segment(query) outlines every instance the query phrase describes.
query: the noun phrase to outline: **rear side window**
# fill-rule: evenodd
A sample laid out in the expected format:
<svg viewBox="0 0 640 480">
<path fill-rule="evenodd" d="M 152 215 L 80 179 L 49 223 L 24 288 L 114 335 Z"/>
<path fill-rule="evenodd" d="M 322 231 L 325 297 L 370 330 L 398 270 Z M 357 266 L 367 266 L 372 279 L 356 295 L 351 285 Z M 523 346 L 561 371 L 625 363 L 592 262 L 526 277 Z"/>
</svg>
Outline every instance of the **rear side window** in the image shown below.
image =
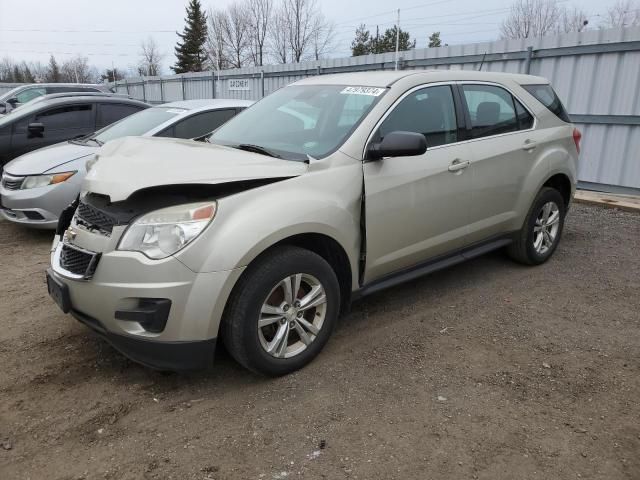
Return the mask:
<svg viewBox="0 0 640 480">
<path fill-rule="evenodd" d="M 514 100 L 511 94 L 502 88 L 489 85 L 463 85 L 464 98 L 467 106 L 472 128 L 471 133 L 472 138 L 478 138 L 515 131 L 519 130 L 519 124 L 516 114 Z"/>
<path fill-rule="evenodd" d="M 543 85 L 521 85 L 524 89 L 539 101 L 560 119 L 570 124 L 570 119 L 562 103 L 553 89 L 550 85 L 545 84 Z"/>
<path fill-rule="evenodd" d="M 211 132 L 233 117 L 236 113 L 235 109 L 229 109 L 227 110 L 218 110 L 196 114 L 181 121 L 174 125 L 174 137 L 184 139 L 189 139 L 202 136 Z"/>
<path fill-rule="evenodd" d="M 102 128 L 130 115 L 139 111 L 140 107 L 130 105 L 113 103 L 115 104 L 99 104 L 97 116 L 97 128 Z"/>
</svg>

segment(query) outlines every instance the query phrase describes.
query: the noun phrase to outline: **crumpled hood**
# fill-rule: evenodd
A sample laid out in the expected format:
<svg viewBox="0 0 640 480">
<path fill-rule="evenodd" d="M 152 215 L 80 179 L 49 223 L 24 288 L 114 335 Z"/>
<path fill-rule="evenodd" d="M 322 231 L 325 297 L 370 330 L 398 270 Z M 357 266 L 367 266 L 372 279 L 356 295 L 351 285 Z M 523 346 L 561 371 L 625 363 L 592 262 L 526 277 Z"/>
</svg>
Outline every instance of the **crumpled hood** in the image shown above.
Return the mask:
<svg viewBox="0 0 640 480">
<path fill-rule="evenodd" d="M 47 172 L 66 163 L 94 154 L 98 148 L 88 145 L 81 145 L 65 142 L 39 149 L 25 154 L 9 162 L 3 169 L 8 173 L 14 175 L 28 175 L 39 174 Z"/>
<path fill-rule="evenodd" d="M 140 189 L 165 185 L 194 184 L 217 184 L 247 180 L 294 177 L 306 173 L 308 165 L 302 162 L 283 160 L 222 146 L 188 140 L 148 137 L 126 137 L 109 142 L 98 150 L 97 156 L 98 160 L 91 168 L 85 179 L 82 189 L 88 191 L 109 196 L 112 202 L 121 201 Z"/>
</svg>

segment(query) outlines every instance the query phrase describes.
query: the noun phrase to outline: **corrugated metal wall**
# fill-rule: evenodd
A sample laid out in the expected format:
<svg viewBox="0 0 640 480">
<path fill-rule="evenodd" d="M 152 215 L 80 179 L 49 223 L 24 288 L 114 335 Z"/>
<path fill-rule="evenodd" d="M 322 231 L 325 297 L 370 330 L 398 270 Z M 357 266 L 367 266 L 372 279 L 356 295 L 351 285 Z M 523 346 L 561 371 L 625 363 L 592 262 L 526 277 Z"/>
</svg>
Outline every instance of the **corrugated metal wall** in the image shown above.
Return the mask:
<svg viewBox="0 0 640 480">
<path fill-rule="evenodd" d="M 480 66 L 486 71 L 533 74 L 544 76 L 550 80 L 576 123 L 583 132 L 583 147 L 578 179 L 586 185 L 593 184 L 614 190 L 618 187 L 640 188 L 640 27 L 622 29 L 598 30 L 532 39 L 502 40 L 494 42 L 413 50 L 401 53 L 400 68 L 477 70 Z M 193 98 L 231 98 L 256 100 L 284 86 L 307 76 L 355 71 L 394 69 L 394 53 L 331 59 L 303 63 L 244 68 L 219 72 L 207 72 L 129 80 L 117 83 L 117 90 L 154 103 Z M 229 89 L 229 82 L 239 79 L 249 80 L 246 90 Z M 147 85 L 142 92 L 142 81 Z"/>
<path fill-rule="evenodd" d="M 19 86 L 24 85 L 20 83 L 0 83 L 0 95 L 1 95 Z"/>
</svg>

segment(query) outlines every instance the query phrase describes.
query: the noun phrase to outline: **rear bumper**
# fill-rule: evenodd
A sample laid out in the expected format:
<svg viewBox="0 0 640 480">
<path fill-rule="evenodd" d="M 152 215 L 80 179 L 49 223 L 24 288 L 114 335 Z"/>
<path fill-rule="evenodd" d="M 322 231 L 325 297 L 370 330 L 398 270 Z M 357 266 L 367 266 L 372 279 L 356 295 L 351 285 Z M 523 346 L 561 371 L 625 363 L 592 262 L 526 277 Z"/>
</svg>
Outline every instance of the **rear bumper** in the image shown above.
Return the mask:
<svg viewBox="0 0 640 480">
<path fill-rule="evenodd" d="M 199 341 L 187 341 L 165 342 L 152 341 L 116 334 L 107 330 L 98 320 L 77 310 L 71 310 L 71 315 L 92 330 L 109 343 L 117 350 L 132 360 L 153 369 L 171 371 L 183 371 L 200 370 L 208 368 L 212 365 L 216 346 L 216 338 Z"/>
</svg>

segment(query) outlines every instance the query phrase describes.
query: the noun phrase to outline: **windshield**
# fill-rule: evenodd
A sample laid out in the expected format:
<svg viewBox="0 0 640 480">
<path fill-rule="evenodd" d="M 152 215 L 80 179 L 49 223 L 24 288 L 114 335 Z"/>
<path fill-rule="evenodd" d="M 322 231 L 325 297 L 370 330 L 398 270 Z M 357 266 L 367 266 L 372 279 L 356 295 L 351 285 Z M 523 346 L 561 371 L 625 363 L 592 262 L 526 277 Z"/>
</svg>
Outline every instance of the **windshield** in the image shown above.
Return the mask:
<svg viewBox="0 0 640 480">
<path fill-rule="evenodd" d="M 283 88 L 266 97 L 222 126 L 209 137 L 209 142 L 235 147 L 250 146 L 254 152 L 257 146 L 285 159 L 296 160 L 307 160 L 308 155 L 315 158 L 321 158 L 336 150 L 370 110 L 379 97 L 385 92 L 385 88 L 329 85 L 301 85 Z"/>
<path fill-rule="evenodd" d="M 96 139 L 99 143 L 103 143 L 126 136 L 139 136 L 145 134 L 149 131 L 170 119 L 186 111 L 187 110 L 179 108 L 157 107 L 153 107 L 141 111 L 124 118 L 116 123 L 106 127 L 90 137 L 90 139 Z"/>
<path fill-rule="evenodd" d="M 21 87 L 17 87 L 1 95 L 0 96 L 0 101 L 5 101 L 13 97 L 17 92 L 23 88 L 22 85 Z"/>
</svg>

